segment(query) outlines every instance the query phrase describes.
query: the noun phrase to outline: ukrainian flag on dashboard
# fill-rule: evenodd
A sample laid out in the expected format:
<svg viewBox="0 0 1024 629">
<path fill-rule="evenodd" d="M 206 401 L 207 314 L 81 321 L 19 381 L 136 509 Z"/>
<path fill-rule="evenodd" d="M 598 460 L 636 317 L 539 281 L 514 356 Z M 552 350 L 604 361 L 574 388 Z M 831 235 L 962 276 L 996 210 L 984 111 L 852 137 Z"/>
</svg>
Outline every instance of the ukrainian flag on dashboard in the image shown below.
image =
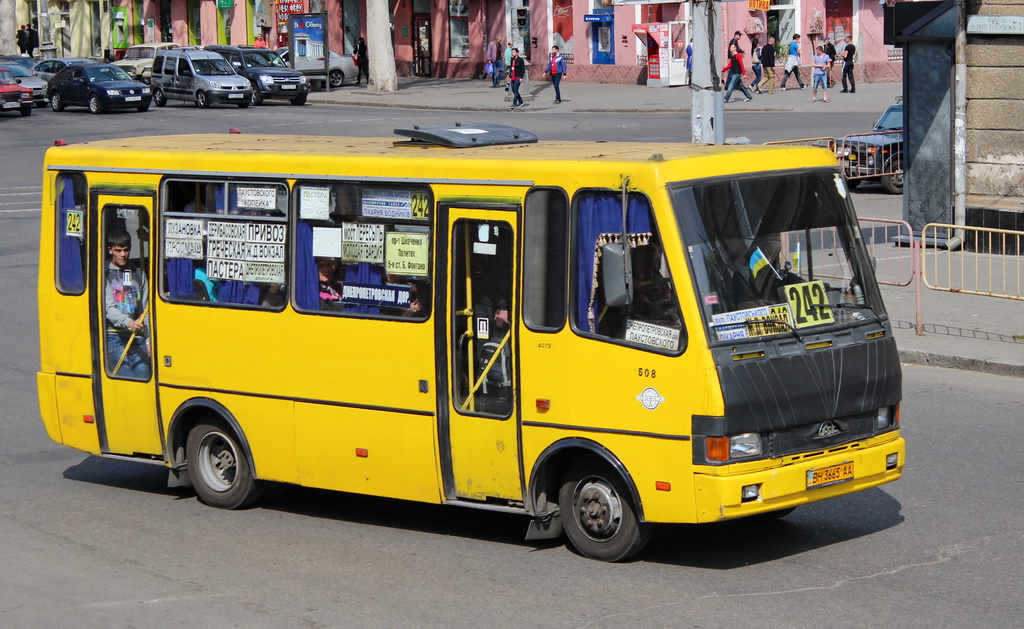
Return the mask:
<svg viewBox="0 0 1024 629">
<path fill-rule="evenodd" d="M 753 275 L 755 276 L 764 268 L 770 266 L 770 265 L 766 257 L 758 247 L 751 257 L 749 263 L 749 267 L 751 270 Z"/>
</svg>

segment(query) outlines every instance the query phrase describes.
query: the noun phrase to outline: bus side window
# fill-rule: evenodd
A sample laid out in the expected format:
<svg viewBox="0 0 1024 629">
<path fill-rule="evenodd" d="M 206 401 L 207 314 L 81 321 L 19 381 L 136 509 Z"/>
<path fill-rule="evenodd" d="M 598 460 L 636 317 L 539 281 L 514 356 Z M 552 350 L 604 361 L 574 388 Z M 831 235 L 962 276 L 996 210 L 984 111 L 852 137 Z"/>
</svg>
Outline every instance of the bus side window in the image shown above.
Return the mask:
<svg viewBox="0 0 1024 629">
<path fill-rule="evenodd" d="M 663 249 L 648 199 L 638 194 L 631 194 L 627 206 L 626 230 L 622 224 L 622 202 L 619 192 L 586 191 L 576 197 L 576 238 L 574 259 L 575 289 L 574 324 L 580 332 L 623 341 L 641 346 L 672 352 L 678 352 L 685 344 L 684 332 L 677 300 Z M 631 295 L 628 306 L 606 305 L 602 284 L 602 246 L 621 241 L 624 230 L 627 239 L 632 269 Z"/>
<path fill-rule="evenodd" d="M 562 189 L 535 188 L 528 192 L 525 202 L 525 227 L 523 273 L 523 310 L 525 323 L 531 329 L 539 331 L 556 331 L 562 328 L 566 319 L 567 269 L 569 244 L 568 215 L 568 198 Z"/>
<path fill-rule="evenodd" d="M 86 249 L 84 237 L 87 223 L 87 190 L 85 177 L 80 173 L 61 173 L 56 177 L 55 203 L 58 229 L 57 266 L 56 278 L 58 290 L 63 294 L 81 295 L 85 289 L 85 273 Z"/>
</svg>

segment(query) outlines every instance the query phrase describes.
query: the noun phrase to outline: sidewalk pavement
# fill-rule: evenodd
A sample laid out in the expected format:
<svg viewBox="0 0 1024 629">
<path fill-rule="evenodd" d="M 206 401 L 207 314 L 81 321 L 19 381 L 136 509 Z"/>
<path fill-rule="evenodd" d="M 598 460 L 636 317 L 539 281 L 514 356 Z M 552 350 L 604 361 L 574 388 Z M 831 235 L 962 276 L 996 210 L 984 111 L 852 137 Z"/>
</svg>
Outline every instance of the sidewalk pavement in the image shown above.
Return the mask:
<svg viewBox="0 0 1024 629">
<path fill-rule="evenodd" d="M 945 292 L 924 288 L 922 292 L 924 337 L 915 334 L 916 302 L 914 287 L 882 286 L 883 299 L 893 324 L 893 331 L 903 362 L 972 370 L 1024 378 L 1024 301 Z M 505 90 L 491 87 L 490 80 L 401 78 L 399 92 L 389 94 L 372 92 L 364 88 L 347 86 L 330 92 L 313 92 L 309 102 L 350 106 L 481 112 L 509 111 Z M 656 113 L 689 113 L 691 92 L 688 87 L 660 88 L 632 85 L 574 83 L 562 81 L 562 104 L 553 104 L 553 89 L 548 82 L 533 82 L 528 89 L 534 101 L 515 114 Z M 742 93 L 725 107 L 730 111 L 825 112 L 880 112 L 902 92 L 901 84 L 862 84 L 855 94 L 841 94 L 838 89 L 829 90 L 830 103 L 810 103 L 810 87 L 754 96 L 752 102 L 742 102 Z M 860 216 L 895 219 L 903 218 L 902 196 L 875 195 L 859 190 L 852 195 Z"/>
<path fill-rule="evenodd" d="M 323 91 L 311 92 L 307 101 L 312 103 L 354 106 L 480 112 L 510 110 L 511 94 L 500 88 L 492 88 L 490 79 L 430 79 L 402 77 L 399 81 L 399 91 L 394 93 L 371 92 L 364 86 L 345 86 L 329 92 Z M 532 81 L 521 90 L 528 105 L 515 113 L 689 113 L 693 92 L 686 86 L 658 88 L 634 85 L 579 83 L 564 78 L 561 84 L 562 104 L 555 104 L 553 88 L 549 81 Z M 792 79 L 786 91 L 776 90 L 775 94 L 755 94 L 751 102 L 743 102 L 743 92 L 735 92 L 730 103 L 725 105 L 727 111 L 864 112 L 878 115 L 902 93 L 902 86 L 898 82 L 859 85 L 855 94 L 842 94 L 839 87 L 828 90 L 830 103 L 821 103 L 822 94 L 818 94 L 818 102 L 812 103 L 810 86 L 800 90 Z"/>
</svg>

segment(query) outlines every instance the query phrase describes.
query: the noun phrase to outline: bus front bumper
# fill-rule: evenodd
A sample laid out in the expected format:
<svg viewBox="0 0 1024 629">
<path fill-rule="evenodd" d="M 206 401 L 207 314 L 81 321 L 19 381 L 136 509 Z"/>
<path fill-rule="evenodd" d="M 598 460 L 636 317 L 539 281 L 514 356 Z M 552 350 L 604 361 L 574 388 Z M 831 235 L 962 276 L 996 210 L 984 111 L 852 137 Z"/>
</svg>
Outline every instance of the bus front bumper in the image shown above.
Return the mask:
<svg viewBox="0 0 1024 629">
<path fill-rule="evenodd" d="M 782 466 L 747 472 L 731 472 L 726 468 L 718 468 L 718 474 L 698 473 L 695 477 L 695 496 L 698 522 L 711 522 L 747 516 L 794 507 L 863 490 L 896 480 L 900 477 L 905 461 L 905 440 L 898 436 L 879 443 L 879 438 L 857 444 L 852 444 L 838 452 L 803 458 L 799 455 L 785 457 Z M 895 466 L 890 464 L 893 454 L 896 458 Z"/>
</svg>

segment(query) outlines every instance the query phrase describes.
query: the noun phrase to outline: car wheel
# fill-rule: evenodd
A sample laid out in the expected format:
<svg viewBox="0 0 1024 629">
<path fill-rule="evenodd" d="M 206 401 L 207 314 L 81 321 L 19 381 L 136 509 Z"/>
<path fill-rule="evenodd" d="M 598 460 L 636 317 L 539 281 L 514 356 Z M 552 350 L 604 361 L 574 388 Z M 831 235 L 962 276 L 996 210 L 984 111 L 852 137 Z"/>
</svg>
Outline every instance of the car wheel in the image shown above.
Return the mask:
<svg viewBox="0 0 1024 629">
<path fill-rule="evenodd" d="M 202 108 L 209 108 L 211 104 L 205 92 L 199 89 L 195 95 L 195 103 L 197 107 Z"/>
<path fill-rule="evenodd" d="M 896 173 L 891 175 L 886 175 L 881 178 L 881 183 L 884 190 L 890 194 L 902 194 L 903 190 L 903 181 L 904 177 L 903 173 Z"/>
<path fill-rule="evenodd" d="M 157 88 L 153 90 L 153 101 L 157 107 L 161 107 L 166 106 L 167 100 L 164 94 L 161 89 Z"/>
<path fill-rule="evenodd" d="M 47 103 L 45 102 L 36 102 L 35 105 L 38 108 L 43 108 L 47 106 Z"/>
<path fill-rule="evenodd" d="M 90 94 L 88 100 L 88 106 L 90 113 L 95 114 L 100 114 L 103 112 L 103 108 L 96 94 Z"/>
<path fill-rule="evenodd" d="M 290 100 L 291 104 L 298 106 L 304 105 L 307 101 L 307 95 L 302 95 Z"/>
<path fill-rule="evenodd" d="M 29 106 L 25 107 L 21 107 L 20 112 L 21 116 L 27 116 L 31 115 L 32 111 L 32 106 Z"/>
<path fill-rule="evenodd" d="M 64 104 L 61 96 L 59 92 L 53 91 L 50 96 L 50 101 L 51 109 L 56 112 L 60 112 L 64 110 Z"/>
<path fill-rule="evenodd" d="M 589 558 L 612 562 L 628 559 L 644 548 L 650 536 L 650 525 L 638 521 L 635 508 L 630 498 L 625 484 L 619 475 L 609 464 L 594 456 L 586 456 L 573 462 L 564 475 L 559 493 L 559 505 L 564 528 L 571 544 L 579 553 Z"/>
<path fill-rule="evenodd" d="M 331 88 L 336 88 L 342 86 L 344 82 L 344 75 L 342 71 L 336 69 L 329 72 L 329 84 Z"/>
<path fill-rule="evenodd" d="M 256 82 L 252 82 L 252 91 L 251 104 L 259 106 L 263 104 L 264 100 L 262 95 Z"/>
</svg>

